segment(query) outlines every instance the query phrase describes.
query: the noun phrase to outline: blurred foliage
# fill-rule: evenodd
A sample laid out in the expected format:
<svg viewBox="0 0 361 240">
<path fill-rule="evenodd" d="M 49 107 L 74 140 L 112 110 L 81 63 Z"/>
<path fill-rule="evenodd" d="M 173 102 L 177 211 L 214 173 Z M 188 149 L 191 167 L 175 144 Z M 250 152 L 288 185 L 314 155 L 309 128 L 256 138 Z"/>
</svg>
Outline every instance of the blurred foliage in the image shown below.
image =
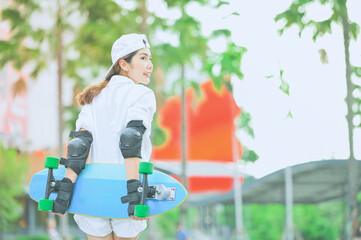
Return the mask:
<svg viewBox="0 0 361 240">
<path fill-rule="evenodd" d="M 3 145 L 0 141 L 0 210 L 0 232 L 12 230 L 14 224 L 21 216 L 23 212 L 23 208 L 19 199 L 21 197 L 24 195 L 24 191 L 25 179 L 28 168 L 28 164 L 26 156 L 19 153 L 17 149 L 5 149 Z"/>
<path fill-rule="evenodd" d="M 341 215 L 341 204 L 333 203 L 324 203 L 326 204 L 314 205 L 295 205 L 294 210 L 294 216 L 296 229 L 299 231 L 304 239 L 314 239 L 333 240 L 340 236 L 340 231 L 338 223 Z"/>
<path fill-rule="evenodd" d="M 176 230 L 176 226 L 179 221 L 180 217 L 180 208 L 176 208 L 164 214 L 155 217 L 154 220 L 156 221 L 157 229 L 156 231 L 160 231 L 162 239 L 174 238 L 174 237 Z"/>
<path fill-rule="evenodd" d="M 299 28 L 299 37 L 307 26 L 308 27 L 313 29 L 313 39 L 315 42 L 317 38 L 322 36 L 327 33 L 332 34 L 332 23 L 342 24 L 342 18 L 344 17 L 347 10 L 346 1 L 344 0 L 298 0 L 292 2 L 288 9 L 283 12 L 279 14 L 275 17 L 275 21 L 279 21 L 281 20 L 285 23 L 283 28 L 279 30 L 279 34 L 283 34 L 284 30 L 291 27 L 293 25 L 297 25 Z M 332 11 L 332 15 L 327 19 L 323 21 L 316 21 L 306 18 L 306 7 L 312 3 L 318 3 L 322 5 L 330 5 Z M 348 19 L 350 26 L 349 32 L 351 37 L 356 40 L 360 30 L 358 24 Z"/>
<path fill-rule="evenodd" d="M 158 122 L 159 113 L 155 113 L 154 118 L 152 122 L 152 130 L 151 134 L 152 144 L 154 146 L 160 146 L 166 141 L 166 137 L 167 137 L 166 133 L 163 129 L 159 127 Z"/>
<path fill-rule="evenodd" d="M 19 236 L 14 239 L 16 240 L 51 240 L 49 236 L 47 235 L 26 235 L 24 236 Z"/>
<path fill-rule="evenodd" d="M 329 201 L 317 204 L 294 204 L 293 215 L 295 230 L 295 234 L 302 237 L 299 239 L 316 240 L 325 240 L 344 239 L 345 226 L 343 224 L 345 220 L 346 201 L 341 200 Z M 250 239 L 255 240 L 281 240 L 285 230 L 284 227 L 286 223 L 286 214 L 285 205 L 281 204 L 243 204 L 243 217 L 244 227 Z M 208 212 L 200 209 L 203 207 L 195 207 L 189 206 L 188 215 L 187 219 L 192 219 L 196 221 L 188 221 L 185 227 L 191 230 L 198 229 L 202 225 L 206 227 L 207 221 L 211 221 L 207 224 L 214 224 L 217 228 L 221 237 L 221 230 L 225 225 L 234 231 L 236 225 L 235 220 L 235 208 L 233 204 L 209 206 L 208 213 L 212 213 L 214 208 L 214 214 L 209 220 L 209 216 L 199 214 Z M 160 235 L 161 239 L 173 239 L 176 227 L 180 217 L 180 209 L 178 208 L 164 214 L 155 217 L 151 219 L 156 222 L 156 230 Z M 358 203 L 361 204 L 361 192 L 358 196 Z M 203 232 L 209 236 L 211 232 Z"/>
<path fill-rule="evenodd" d="M 296 234 L 301 235 L 303 239 L 314 239 L 333 240 L 341 237 L 342 215 L 342 203 L 339 201 L 335 201 L 331 202 L 327 202 L 315 205 L 302 205 L 298 204 L 294 206 L 293 217 L 294 215 L 294 223 Z M 255 240 L 261 240 L 265 239 L 272 240 L 282 239 L 284 233 L 285 219 L 286 217 L 285 206 L 280 204 L 244 204 L 244 227 L 250 239 Z M 221 210 L 217 212 L 216 217 L 217 226 L 229 226 L 233 229 L 235 226 L 234 205 L 224 205 Z"/>
</svg>

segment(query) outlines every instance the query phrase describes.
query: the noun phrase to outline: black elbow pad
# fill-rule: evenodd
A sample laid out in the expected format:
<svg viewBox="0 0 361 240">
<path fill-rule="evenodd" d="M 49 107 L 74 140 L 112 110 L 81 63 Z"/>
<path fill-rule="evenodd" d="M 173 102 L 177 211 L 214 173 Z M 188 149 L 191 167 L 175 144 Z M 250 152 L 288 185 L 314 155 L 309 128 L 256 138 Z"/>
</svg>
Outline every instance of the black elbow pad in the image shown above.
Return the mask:
<svg viewBox="0 0 361 240">
<path fill-rule="evenodd" d="M 68 149 L 67 159 L 62 159 L 61 162 L 63 164 L 67 167 L 70 167 L 78 176 L 85 167 L 86 161 L 88 157 L 91 145 L 93 141 L 92 135 L 90 132 L 86 131 L 78 131 L 74 132 L 71 132 L 70 137 L 75 137 L 69 142 Z"/>
<path fill-rule="evenodd" d="M 146 129 L 144 125 L 142 120 L 133 120 L 128 123 L 125 129 L 121 133 L 119 146 L 121 151 L 124 158 L 128 158 L 135 157 L 141 158 L 141 153 L 142 141 L 144 133 Z"/>
</svg>

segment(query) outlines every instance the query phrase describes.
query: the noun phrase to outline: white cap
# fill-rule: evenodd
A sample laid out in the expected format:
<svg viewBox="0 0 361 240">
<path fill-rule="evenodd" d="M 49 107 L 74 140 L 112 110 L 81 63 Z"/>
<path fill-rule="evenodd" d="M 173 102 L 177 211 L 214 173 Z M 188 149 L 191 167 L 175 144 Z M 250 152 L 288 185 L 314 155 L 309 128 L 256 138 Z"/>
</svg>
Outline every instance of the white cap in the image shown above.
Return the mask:
<svg viewBox="0 0 361 240">
<path fill-rule="evenodd" d="M 133 34 L 129 34 L 123 35 L 115 41 L 112 47 L 111 53 L 112 63 L 113 63 L 111 67 L 108 71 L 106 75 L 105 79 L 108 80 L 114 75 L 114 70 L 113 68 L 119 59 L 133 52 L 143 48 L 150 48 L 146 35 L 142 34 L 137 34 L 131 33 Z"/>
</svg>

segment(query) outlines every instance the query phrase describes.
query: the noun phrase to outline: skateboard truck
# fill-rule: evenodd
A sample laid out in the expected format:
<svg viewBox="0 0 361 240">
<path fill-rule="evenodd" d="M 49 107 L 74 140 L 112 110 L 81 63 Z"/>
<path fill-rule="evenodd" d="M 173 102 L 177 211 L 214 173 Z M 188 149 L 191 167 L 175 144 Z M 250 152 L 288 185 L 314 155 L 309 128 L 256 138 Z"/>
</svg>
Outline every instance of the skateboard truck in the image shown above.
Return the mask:
<svg viewBox="0 0 361 240">
<path fill-rule="evenodd" d="M 139 173 L 143 174 L 143 180 L 141 185 L 138 189 L 138 193 L 140 193 L 140 205 L 136 205 L 135 208 L 134 216 L 138 217 L 145 218 L 149 216 L 149 207 L 145 205 L 146 199 L 165 200 L 175 200 L 175 188 L 166 188 L 164 185 L 160 184 L 153 186 L 148 186 L 148 174 L 153 174 L 153 164 L 148 162 L 141 162 L 139 168 Z M 123 204 L 129 202 L 129 198 L 127 194 L 120 199 Z"/>
<path fill-rule="evenodd" d="M 54 178 L 53 171 L 54 168 L 57 169 L 59 164 L 59 159 L 57 158 L 51 157 L 47 157 L 45 160 L 45 168 L 49 168 L 48 173 L 46 185 L 45 198 L 46 199 L 40 199 L 38 208 L 39 210 L 48 211 L 52 211 L 53 204 L 53 200 L 49 199 L 51 193 L 56 192 L 58 191 L 59 181 Z"/>
<path fill-rule="evenodd" d="M 175 188 L 166 188 L 163 184 L 159 184 L 154 186 L 149 186 L 150 191 L 148 195 L 147 196 L 148 199 L 163 200 L 169 200 L 173 201 L 175 198 Z"/>
</svg>

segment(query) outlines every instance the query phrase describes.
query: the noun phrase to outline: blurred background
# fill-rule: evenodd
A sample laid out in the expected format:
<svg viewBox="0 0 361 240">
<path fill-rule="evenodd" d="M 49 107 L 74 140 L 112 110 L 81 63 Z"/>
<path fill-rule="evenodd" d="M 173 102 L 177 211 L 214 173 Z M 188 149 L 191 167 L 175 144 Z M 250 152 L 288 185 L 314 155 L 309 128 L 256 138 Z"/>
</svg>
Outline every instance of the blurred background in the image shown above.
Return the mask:
<svg viewBox="0 0 361 240">
<path fill-rule="evenodd" d="M 37 210 L 37 204 L 28 196 L 28 184 L 33 174 L 44 169 L 45 156 L 65 156 L 70 133 L 74 128 L 80 108 L 73 97 L 87 86 L 102 81 L 111 63 L 110 51 L 113 43 L 120 35 L 134 32 L 147 34 L 150 43 L 154 67 L 150 87 L 156 93 L 157 109 L 152 125 L 153 161 L 157 169 L 180 179 L 189 191 L 189 197 L 182 206 L 168 213 L 151 218 L 147 229 L 138 239 L 177 239 L 182 234 L 191 239 L 285 239 L 289 240 L 300 239 L 361 239 L 360 222 L 360 167 L 361 149 L 361 63 L 360 16 L 361 2 L 357 0 L 283 0 L 274 1 L 258 0 L 251 1 L 227 0 L 61 0 L 0 0 L 0 239 L 87 239 L 75 224 L 71 213 L 61 218 Z"/>
</svg>

